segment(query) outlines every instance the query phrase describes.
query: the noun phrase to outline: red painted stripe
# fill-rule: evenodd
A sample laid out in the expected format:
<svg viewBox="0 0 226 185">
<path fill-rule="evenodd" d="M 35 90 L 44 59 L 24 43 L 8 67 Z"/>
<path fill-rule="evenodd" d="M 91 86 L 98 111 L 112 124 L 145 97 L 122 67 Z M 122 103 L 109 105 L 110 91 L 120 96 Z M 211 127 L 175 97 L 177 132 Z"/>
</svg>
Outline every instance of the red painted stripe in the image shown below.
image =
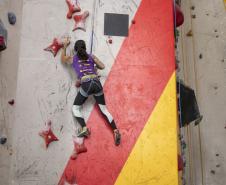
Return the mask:
<svg viewBox="0 0 226 185">
<path fill-rule="evenodd" d="M 119 148 L 114 146 L 112 133 L 108 130 L 104 121 L 98 112 L 96 107 L 92 112 L 88 121 L 88 126 L 91 127 L 92 134 L 90 139 L 86 140 L 86 144 L 88 152 L 79 156 L 76 161 L 69 161 L 59 184 L 62 185 L 65 179 L 65 175 L 69 179 L 75 177 L 79 185 L 113 185 L 127 159 L 139 135 L 147 121 L 162 92 L 175 68 L 174 57 L 174 45 L 172 5 L 172 0 L 143 0 L 139 8 L 135 17 L 136 23 L 131 26 L 128 38 L 125 39 L 104 87 L 108 107 L 115 119 L 118 126 L 122 133 L 122 144 Z"/>
</svg>

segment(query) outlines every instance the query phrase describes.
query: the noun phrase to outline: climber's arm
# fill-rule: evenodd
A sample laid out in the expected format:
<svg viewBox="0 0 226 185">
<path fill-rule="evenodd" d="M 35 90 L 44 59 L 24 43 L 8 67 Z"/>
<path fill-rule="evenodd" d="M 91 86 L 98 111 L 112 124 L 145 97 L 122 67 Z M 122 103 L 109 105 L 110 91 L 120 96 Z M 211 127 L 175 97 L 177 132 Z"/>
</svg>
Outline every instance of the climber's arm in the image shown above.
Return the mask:
<svg viewBox="0 0 226 185">
<path fill-rule="evenodd" d="M 68 38 L 64 41 L 63 45 L 64 43 L 64 47 L 62 49 L 61 55 L 61 59 L 62 63 L 72 64 L 73 62 L 73 57 L 71 55 L 67 55 L 66 53 L 66 49 L 69 44 L 70 44 L 70 40 Z"/>
<path fill-rule="evenodd" d="M 94 55 L 92 55 L 92 57 L 95 63 L 97 68 L 101 70 L 105 68 L 105 65 Z"/>
</svg>

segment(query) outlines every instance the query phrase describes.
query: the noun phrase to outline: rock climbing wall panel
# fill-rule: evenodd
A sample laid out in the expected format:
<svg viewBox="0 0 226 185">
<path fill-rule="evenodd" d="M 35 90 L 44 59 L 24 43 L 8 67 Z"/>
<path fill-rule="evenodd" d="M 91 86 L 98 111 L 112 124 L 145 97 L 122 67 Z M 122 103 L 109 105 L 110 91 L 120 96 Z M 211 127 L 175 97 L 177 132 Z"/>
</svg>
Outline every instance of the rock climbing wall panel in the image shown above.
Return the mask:
<svg viewBox="0 0 226 185">
<path fill-rule="evenodd" d="M 174 49 L 173 45 L 172 10 L 172 6 L 171 2 L 162 4 L 162 2 L 144 0 L 141 3 L 134 18 L 137 22 L 130 27 L 129 37 L 125 39 L 122 45 L 105 83 L 104 89 L 106 94 L 108 105 L 116 120 L 122 130 L 122 145 L 118 147 L 113 147 L 111 132 L 105 132 L 106 127 L 96 109 L 93 110 L 88 121 L 92 131 L 92 137 L 85 142 L 88 148 L 88 153 L 79 157 L 76 161 L 69 161 L 60 182 L 62 184 L 72 178 L 72 173 L 76 179 L 78 184 L 93 184 L 97 185 L 114 184 L 120 185 L 145 183 L 146 184 L 177 184 L 176 137 L 176 110 L 175 81 L 173 51 Z M 153 7 L 155 11 L 149 12 Z M 165 40 L 170 42 L 166 45 Z M 169 16 L 165 16 L 167 12 Z"/>
<path fill-rule="evenodd" d="M 177 159 L 177 134 L 176 93 L 174 47 L 173 18 L 172 1 L 158 0 L 138 0 L 132 1 L 124 0 L 120 1 L 108 0 L 88 0 L 78 1 L 83 12 L 88 9 L 89 13 L 86 23 L 86 32 L 79 30 L 72 31 L 75 25 L 73 20 L 67 20 L 67 4 L 63 1 L 24 1 L 20 57 L 18 76 L 16 119 L 14 126 L 14 148 L 11 177 L 16 184 L 26 185 L 41 184 L 51 184 L 106 185 L 123 185 L 140 184 L 151 185 L 178 184 Z M 56 37 L 64 35 L 71 36 L 72 42 L 81 38 L 86 41 L 88 50 L 93 52 L 106 64 L 106 69 L 100 72 L 100 79 L 104 87 L 107 105 L 121 131 L 123 141 L 119 147 L 114 147 L 113 135 L 106 125 L 104 120 L 95 106 L 93 98 L 89 98 L 82 109 L 88 126 L 91 130 L 91 137 L 84 141 L 88 151 L 79 155 L 76 160 L 70 160 L 70 155 L 74 147 L 72 137 L 77 124 L 72 116 L 71 109 L 77 90 L 75 86 L 75 77 L 70 67 L 61 64 L 59 54 L 54 58 L 51 53 L 42 50 Z M 129 30 L 128 37 L 111 37 L 112 43 L 108 42 L 109 37 L 104 35 L 104 13 L 129 14 Z M 47 120 L 51 120 L 52 129 L 59 141 L 51 143 L 47 150 L 37 132 L 42 128 Z"/>
</svg>

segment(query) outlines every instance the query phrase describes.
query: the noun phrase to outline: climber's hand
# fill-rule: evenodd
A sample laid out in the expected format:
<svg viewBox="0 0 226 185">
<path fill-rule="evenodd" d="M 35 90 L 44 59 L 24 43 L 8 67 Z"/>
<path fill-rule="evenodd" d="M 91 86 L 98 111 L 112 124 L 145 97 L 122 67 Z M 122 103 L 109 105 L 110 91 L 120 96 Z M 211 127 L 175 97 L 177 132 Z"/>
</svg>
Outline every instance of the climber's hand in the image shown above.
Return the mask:
<svg viewBox="0 0 226 185">
<path fill-rule="evenodd" d="M 64 48 L 66 48 L 70 43 L 70 38 L 68 37 L 66 37 L 63 42 Z"/>
</svg>

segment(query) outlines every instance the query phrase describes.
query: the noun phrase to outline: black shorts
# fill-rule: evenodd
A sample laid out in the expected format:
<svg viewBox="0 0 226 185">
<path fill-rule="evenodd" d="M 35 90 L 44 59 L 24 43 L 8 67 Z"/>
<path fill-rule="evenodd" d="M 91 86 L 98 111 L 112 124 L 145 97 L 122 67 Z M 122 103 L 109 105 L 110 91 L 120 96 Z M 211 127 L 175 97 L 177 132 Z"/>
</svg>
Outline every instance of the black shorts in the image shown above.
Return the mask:
<svg viewBox="0 0 226 185">
<path fill-rule="evenodd" d="M 99 80 L 99 79 L 94 78 L 96 79 L 91 79 L 91 80 L 87 82 L 83 82 L 81 85 L 80 89 L 80 93 L 85 97 L 88 97 L 90 95 L 99 96 L 103 95 L 103 88 Z"/>
</svg>

